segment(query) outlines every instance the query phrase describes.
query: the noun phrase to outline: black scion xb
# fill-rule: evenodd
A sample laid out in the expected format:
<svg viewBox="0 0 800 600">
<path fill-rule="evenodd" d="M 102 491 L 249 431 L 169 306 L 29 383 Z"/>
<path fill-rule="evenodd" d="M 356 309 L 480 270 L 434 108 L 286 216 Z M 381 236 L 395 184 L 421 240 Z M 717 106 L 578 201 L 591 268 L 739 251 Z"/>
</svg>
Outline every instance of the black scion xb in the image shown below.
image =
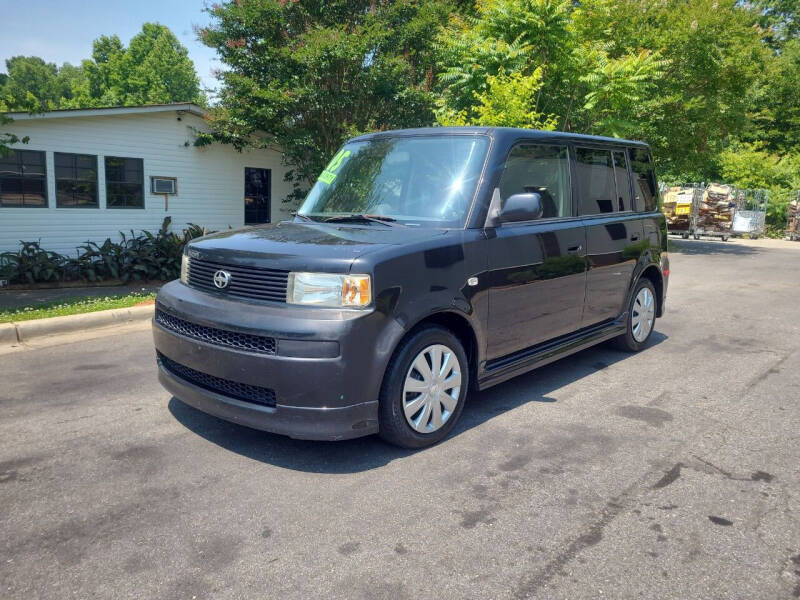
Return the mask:
<svg viewBox="0 0 800 600">
<path fill-rule="evenodd" d="M 175 397 L 200 410 L 243 425 L 298 438 L 337 440 L 377 433 L 390 442 L 407 447 L 423 447 L 443 439 L 457 423 L 469 390 L 480 390 L 612 337 L 625 349 L 637 352 L 647 344 L 657 318 L 663 314 L 669 273 L 665 219 L 659 211 L 657 186 L 648 145 L 627 140 L 518 129 L 470 127 L 389 131 L 353 138 L 334 156 L 291 221 L 205 236 L 187 245 L 180 280 L 165 285 L 158 294 L 153 328 L 161 382 Z"/>
</svg>

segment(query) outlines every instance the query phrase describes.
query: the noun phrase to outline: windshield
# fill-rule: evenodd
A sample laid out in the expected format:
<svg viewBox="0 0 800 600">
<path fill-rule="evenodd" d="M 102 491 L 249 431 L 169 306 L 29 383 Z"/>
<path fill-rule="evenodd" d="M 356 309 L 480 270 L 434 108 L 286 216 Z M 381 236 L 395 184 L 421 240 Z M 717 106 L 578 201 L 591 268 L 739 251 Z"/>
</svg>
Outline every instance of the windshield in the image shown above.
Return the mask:
<svg viewBox="0 0 800 600">
<path fill-rule="evenodd" d="M 481 171 L 488 145 L 488 137 L 478 135 L 432 135 L 430 136 L 390 137 L 347 143 L 334 157 L 320 176 L 298 212 L 300 216 L 316 220 L 343 220 L 352 214 L 370 217 L 356 222 L 369 223 L 373 219 L 389 222 L 396 221 L 407 226 L 462 227 L 466 219 Z"/>
</svg>

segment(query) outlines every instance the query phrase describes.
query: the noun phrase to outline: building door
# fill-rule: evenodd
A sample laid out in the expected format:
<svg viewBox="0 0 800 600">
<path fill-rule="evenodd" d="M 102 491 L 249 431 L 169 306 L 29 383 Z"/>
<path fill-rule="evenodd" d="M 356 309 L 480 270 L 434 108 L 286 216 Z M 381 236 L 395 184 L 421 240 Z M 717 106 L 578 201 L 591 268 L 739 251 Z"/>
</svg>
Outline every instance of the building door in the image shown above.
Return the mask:
<svg viewBox="0 0 800 600">
<path fill-rule="evenodd" d="M 245 210 L 244 221 L 246 225 L 253 225 L 266 223 L 270 223 L 271 185 L 271 169 L 266 169 L 245 167 Z"/>
</svg>

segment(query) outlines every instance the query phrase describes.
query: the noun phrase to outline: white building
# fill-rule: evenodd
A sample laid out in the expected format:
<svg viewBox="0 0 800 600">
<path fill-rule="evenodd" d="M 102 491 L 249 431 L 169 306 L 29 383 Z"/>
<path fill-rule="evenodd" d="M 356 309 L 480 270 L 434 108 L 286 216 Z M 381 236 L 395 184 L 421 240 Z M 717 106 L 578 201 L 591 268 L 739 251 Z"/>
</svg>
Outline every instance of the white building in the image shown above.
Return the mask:
<svg viewBox="0 0 800 600">
<path fill-rule="evenodd" d="M 119 240 L 119 231 L 158 230 L 165 216 L 172 216 L 172 230 L 179 231 L 190 222 L 214 230 L 287 219 L 290 207 L 282 201 L 292 189 L 284 180 L 285 168 L 278 152 L 269 150 L 238 151 L 225 144 L 194 147 L 195 131 L 208 131 L 203 107 L 188 103 L 117 108 L 61 110 L 32 115 L 26 113 L 8 114 L 14 121 L 1 129 L 30 141 L 15 145 L 12 157 L 0 157 L 0 252 L 19 249 L 19 241 L 41 240 L 43 249 L 72 254 L 85 241 Z"/>
</svg>

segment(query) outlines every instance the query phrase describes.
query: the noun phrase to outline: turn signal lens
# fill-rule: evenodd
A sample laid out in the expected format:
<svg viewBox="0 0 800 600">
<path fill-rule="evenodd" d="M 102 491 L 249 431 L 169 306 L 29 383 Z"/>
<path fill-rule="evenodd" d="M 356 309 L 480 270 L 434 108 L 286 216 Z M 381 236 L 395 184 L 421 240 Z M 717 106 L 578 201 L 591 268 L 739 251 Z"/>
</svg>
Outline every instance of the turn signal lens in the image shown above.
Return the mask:
<svg viewBox="0 0 800 600">
<path fill-rule="evenodd" d="M 372 301 L 371 285 L 370 275 L 350 275 L 322 273 L 291 272 L 288 277 L 287 296 L 287 303 L 331 307 L 367 307 Z"/>
<path fill-rule="evenodd" d="M 371 284 L 369 275 L 353 275 L 349 276 L 345 276 L 343 280 L 342 293 L 342 306 L 356 306 L 361 307 L 369 305 L 371 301 Z"/>
</svg>

